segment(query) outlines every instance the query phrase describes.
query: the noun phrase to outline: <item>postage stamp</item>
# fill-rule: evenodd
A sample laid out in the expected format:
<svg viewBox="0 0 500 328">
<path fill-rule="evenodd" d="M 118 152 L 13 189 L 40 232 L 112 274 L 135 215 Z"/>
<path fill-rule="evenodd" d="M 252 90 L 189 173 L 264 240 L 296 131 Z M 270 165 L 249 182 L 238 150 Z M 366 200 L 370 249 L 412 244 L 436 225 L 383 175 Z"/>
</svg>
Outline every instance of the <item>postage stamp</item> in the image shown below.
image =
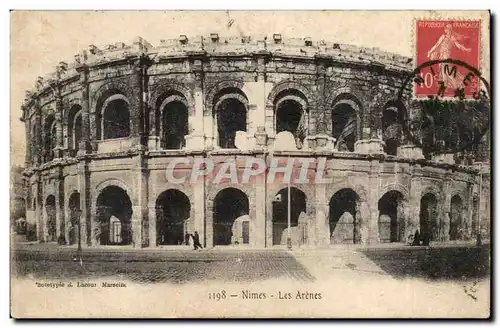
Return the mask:
<svg viewBox="0 0 500 328">
<path fill-rule="evenodd" d="M 480 51 L 481 29 L 481 21 L 477 20 L 432 20 L 420 19 L 415 21 L 416 37 L 416 65 L 418 66 L 430 61 L 453 59 L 462 61 L 480 70 Z M 467 73 L 463 67 L 459 67 L 453 70 L 450 65 L 446 65 L 446 63 L 437 63 L 419 71 L 424 83 L 416 85 L 415 95 L 418 97 L 424 97 L 437 94 L 438 89 L 443 85 L 447 88 L 442 96 L 453 96 L 456 89 L 464 87 L 464 96 L 469 99 L 474 93 L 478 91 L 478 81 L 477 77 L 467 78 Z"/>
<path fill-rule="evenodd" d="M 491 125 L 489 17 L 488 11 L 361 11 L 165 11 L 13 11 L 11 15 L 11 196 L 10 201 L 11 317 L 21 318 L 490 318 L 491 296 Z"/>
</svg>

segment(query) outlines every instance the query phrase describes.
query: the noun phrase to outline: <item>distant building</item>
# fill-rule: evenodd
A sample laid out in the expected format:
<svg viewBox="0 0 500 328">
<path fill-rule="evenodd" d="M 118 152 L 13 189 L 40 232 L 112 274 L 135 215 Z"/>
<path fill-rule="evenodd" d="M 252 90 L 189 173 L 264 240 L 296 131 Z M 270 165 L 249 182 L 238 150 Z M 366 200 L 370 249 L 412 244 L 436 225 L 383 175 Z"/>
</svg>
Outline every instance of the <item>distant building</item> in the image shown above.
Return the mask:
<svg viewBox="0 0 500 328">
<path fill-rule="evenodd" d="M 22 108 L 27 138 L 26 168 L 27 188 L 26 203 L 29 222 L 35 222 L 39 241 L 76 243 L 75 230 L 79 221 L 85 246 L 127 244 L 139 247 L 182 244 L 186 233 L 199 232 L 202 244 L 209 246 L 234 244 L 263 247 L 283 244 L 289 231 L 295 245 L 402 243 L 418 229 L 433 241 L 470 240 L 480 229 L 485 236 L 489 234 L 490 179 L 488 163 L 462 162 L 449 156 L 427 157 L 401 133 L 400 119 L 401 109 L 393 103 L 403 82 L 412 67 L 409 58 L 370 49 L 307 39 L 283 39 L 278 34 L 266 39 L 223 38 L 214 33 L 208 37 L 181 37 L 174 40 L 164 40 L 155 48 L 141 38 L 131 45 L 120 43 L 101 49 L 94 46 L 76 56 L 74 64 L 61 63 L 52 76 L 38 80 L 36 90 L 29 92 Z M 325 185 L 304 184 L 291 186 L 291 229 L 287 224 L 287 185 L 257 181 L 253 184 L 170 183 L 165 178 L 166 167 L 174 159 L 186 158 L 190 160 L 208 157 L 216 161 L 223 161 L 232 156 L 239 164 L 246 158 L 268 158 L 280 132 L 290 149 L 274 152 L 274 158 L 327 159 L 326 172 L 334 181 Z M 176 173 L 191 169 L 178 167 Z"/>
</svg>

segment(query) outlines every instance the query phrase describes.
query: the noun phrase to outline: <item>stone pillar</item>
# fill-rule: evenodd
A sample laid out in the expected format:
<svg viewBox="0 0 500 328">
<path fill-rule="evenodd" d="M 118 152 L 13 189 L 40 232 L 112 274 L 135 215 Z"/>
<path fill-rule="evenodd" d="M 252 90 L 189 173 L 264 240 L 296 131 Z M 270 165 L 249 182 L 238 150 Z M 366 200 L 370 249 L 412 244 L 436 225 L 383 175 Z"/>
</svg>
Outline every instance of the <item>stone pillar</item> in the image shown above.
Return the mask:
<svg viewBox="0 0 500 328">
<path fill-rule="evenodd" d="M 450 214 L 451 210 L 451 202 L 452 184 L 451 177 L 447 176 L 444 181 L 443 190 L 443 197 L 441 206 L 440 207 L 438 203 L 438 211 L 440 208 L 442 209 L 438 214 L 438 230 L 439 236 L 438 241 L 449 241 L 449 233 L 451 225 L 451 218 Z M 459 222 L 458 228 L 459 230 L 462 228 L 463 222 Z"/>
<path fill-rule="evenodd" d="M 205 221 L 205 230 L 204 228 L 205 234 L 204 233 L 205 238 L 205 242 L 204 244 L 206 248 L 212 247 L 214 246 L 213 239 L 213 219 L 214 201 L 215 200 L 211 199 L 209 195 L 206 195 Z M 197 220 L 199 221 L 198 217 L 197 215 Z"/>
<path fill-rule="evenodd" d="M 266 178 L 265 174 L 259 174 L 255 180 L 255 201 L 254 205 L 255 209 L 255 218 L 251 218 L 255 221 L 254 228 L 255 226 L 254 236 L 250 236 L 255 240 L 254 246 L 262 248 L 262 247 L 266 247 Z M 263 160 L 263 155 L 258 156 Z"/>
<path fill-rule="evenodd" d="M 42 152 L 43 146 L 42 129 L 43 131 L 42 123 L 41 106 L 40 108 L 39 100 L 35 100 L 35 111 L 36 129 L 35 142 L 34 144 L 36 145 L 37 149 L 35 153 L 35 161 L 36 165 L 40 165 L 42 162 Z"/>
<path fill-rule="evenodd" d="M 66 200 L 63 205 L 65 221 L 64 234 L 66 244 L 69 244 L 70 242 L 70 230 L 72 226 L 71 219 L 72 221 L 72 214 L 69 207 L 69 203 L 68 200 Z"/>
<path fill-rule="evenodd" d="M 368 244 L 375 244 L 379 243 L 379 219 L 378 202 L 381 196 L 380 193 L 380 162 L 377 160 L 372 160 L 371 166 L 371 170 L 369 174 L 369 183 L 367 189 L 367 195 L 366 204 L 361 204 L 365 207 L 365 211 L 370 212 L 366 216 L 366 220 L 365 224 L 367 225 L 363 231 L 369 235 L 363 239 L 363 243 Z"/>
<path fill-rule="evenodd" d="M 468 224 L 468 229 L 467 233 L 469 237 L 473 239 L 476 238 L 475 233 L 475 231 L 473 231 L 473 207 L 474 189 L 474 185 L 472 181 L 468 181 L 467 184 L 467 194 L 466 207 L 464 213 L 464 219 L 467 220 Z"/>
<path fill-rule="evenodd" d="M 371 107 L 370 112 L 366 113 L 363 119 L 362 124 L 361 131 L 357 131 L 362 133 L 360 137 L 355 143 L 355 152 L 370 154 L 383 154 L 384 152 L 385 143 L 381 140 L 380 131 L 380 119 L 376 112 L 376 108 Z"/>
<path fill-rule="evenodd" d="M 91 138 L 90 123 L 90 115 L 89 92 L 89 87 L 88 80 L 89 70 L 88 66 L 84 64 L 79 66 L 76 68 L 80 75 L 80 82 L 82 89 L 81 93 L 82 129 L 82 134 L 79 147 L 78 154 L 81 155 L 85 154 L 91 151 L 91 146 L 90 142 Z"/>
<path fill-rule="evenodd" d="M 420 165 L 410 165 L 409 170 L 409 176 L 410 176 L 408 189 L 409 195 L 407 202 L 405 204 L 405 210 L 404 208 L 406 219 L 406 237 L 413 233 L 413 236 L 418 228 L 420 234 L 421 233 L 420 226 L 420 219 L 419 215 L 420 209 L 420 200 L 421 178 L 421 174 L 415 168 L 420 168 Z"/>
<path fill-rule="evenodd" d="M 255 144 L 256 148 L 261 149 L 265 149 L 267 146 L 266 117 L 266 69 L 265 64 L 266 60 L 265 56 L 257 56 L 257 69 L 255 89 L 255 97 L 254 101 L 255 105 L 255 112 L 253 116 L 255 131 L 253 131 L 255 139 Z"/>
<path fill-rule="evenodd" d="M 45 229 L 43 217 L 43 196 L 42 185 L 40 177 L 37 172 L 36 177 L 36 193 L 35 197 L 36 201 L 36 207 L 34 208 L 35 220 L 37 227 L 37 238 L 39 242 L 45 242 L 46 238 L 44 233 Z"/>
<path fill-rule="evenodd" d="M 54 158 L 60 158 L 64 156 L 63 152 L 64 150 L 63 125 L 62 127 L 63 109 L 63 104 L 62 99 L 58 85 L 54 85 L 53 87 L 56 91 L 55 98 L 55 105 L 56 109 L 55 113 L 56 131 L 56 145 L 54 149 Z"/>
<path fill-rule="evenodd" d="M 206 147 L 212 147 L 211 139 L 213 135 L 213 128 L 212 113 L 207 113 L 204 117 L 204 83 L 203 64 L 201 59 L 194 59 L 192 65 L 192 75 L 194 78 L 194 114 L 191 111 L 188 119 L 190 128 L 190 133 L 186 138 L 186 148 L 192 150 L 202 150 Z M 209 106 L 212 104 L 207 104 L 205 105 Z"/>
<path fill-rule="evenodd" d="M 146 238 L 143 231 L 143 222 L 148 222 L 148 177 L 147 160 L 141 152 L 136 159 L 137 160 L 136 167 L 133 171 L 135 178 L 135 183 L 133 193 L 133 200 L 132 205 L 133 209 L 132 218 L 132 235 L 134 247 L 139 248 L 143 246 Z"/>
<path fill-rule="evenodd" d="M 97 219 L 95 211 L 91 213 L 92 208 L 91 203 L 91 199 L 88 166 L 86 160 L 78 162 L 78 188 L 80 195 L 80 208 L 81 212 L 79 220 L 80 220 L 81 243 L 84 245 L 93 246 L 97 244 L 97 241 L 94 235 L 94 230 L 96 226 L 96 219 Z"/>
<path fill-rule="evenodd" d="M 195 209 L 191 211 L 194 213 L 194 230 L 197 231 L 200 237 L 200 243 L 206 247 L 213 247 L 213 239 L 211 235 L 209 239 L 208 230 L 210 227 L 210 232 L 212 228 L 211 221 L 212 217 L 209 218 L 207 215 L 212 212 L 208 212 L 209 204 L 205 197 L 205 185 L 204 181 L 199 181 L 201 182 L 196 182 L 196 184 L 192 186 L 193 190 L 193 198 L 191 202 L 191 206 Z M 198 160 L 201 159 L 201 156 L 197 156 Z M 196 156 L 192 161 L 197 161 Z M 209 222 L 208 224 L 210 218 L 210 226 L 208 228 Z M 213 208 L 213 201 L 211 204 Z M 204 211 L 207 209 L 207 212 Z"/>
<path fill-rule="evenodd" d="M 149 232 L 149 247 L 157 247 L 157 240 L 156 213 L 156 208 L 154 202 L 153 204 L 149 204 L 148 208 Z"/>
<path fill-rule="evenodd" d="M 148 135 L 146 123 L 148 118 L 147 107 L 147 94 L 148 78 L 147 71 L 150 66 L 150 61 L 148 57 L 142 54 L 139 59 L 135 63 L 134 70 L 135 68 L 135 91 L 133 104 L 131 110 L 131 136 L 133 145 L 141 149 L 146 147 L 148 143 Z"/>
<path fill-rule="evenodd" d="M 28 117 L 25 121 L 25 134 L 26 142 L 25 163 L 25 167 L 30 167 L 32 162 L 32 137 L 35 138 L 33 137 L 35 136 L 31 136 L 32 123 L 31 125 L 31 119 Z M 29 109 L 23 109 L 23 111 L 27 111 Z"/>
<path fill-rule="evenodd" d="M 329 210 L 328 201 L 326 195 L 326 184 L 320 183 L 315 185 L 315 206 L 316 210 L 315 221 L 316 238 L 315 243 L 317 246 L 330 244 L 329 227 Z"/>
<path fill-rule="evenodd" d="M 62 172 L 63 167 L 58 167 L 57 170 L 56 184 L 55 193 L 56 227 L 56 240 L 59 240 L 59 236 L 65 236 L 66 219 L 64 211 L 65 198 L 64 191 L 64 180 Z M 65 244 L 67 240 L 65 237 L 64 244 Z"/>
</svg>

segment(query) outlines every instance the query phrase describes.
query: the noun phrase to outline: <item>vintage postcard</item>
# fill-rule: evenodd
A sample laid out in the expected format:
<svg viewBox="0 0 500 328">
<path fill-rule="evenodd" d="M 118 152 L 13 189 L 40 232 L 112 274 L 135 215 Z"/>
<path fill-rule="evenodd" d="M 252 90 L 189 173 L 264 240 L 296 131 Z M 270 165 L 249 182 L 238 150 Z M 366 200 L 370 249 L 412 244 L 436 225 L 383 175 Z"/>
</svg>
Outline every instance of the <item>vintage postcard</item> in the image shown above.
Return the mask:
<svg viewBox="0 0 500 328">
<path fill-rule="evenodd" d="M 486 11 L 11 11 L 11 316 L 15 318 L 490 318 L 491 276 L 490 87 L 490 13 Z"/>
</svg>

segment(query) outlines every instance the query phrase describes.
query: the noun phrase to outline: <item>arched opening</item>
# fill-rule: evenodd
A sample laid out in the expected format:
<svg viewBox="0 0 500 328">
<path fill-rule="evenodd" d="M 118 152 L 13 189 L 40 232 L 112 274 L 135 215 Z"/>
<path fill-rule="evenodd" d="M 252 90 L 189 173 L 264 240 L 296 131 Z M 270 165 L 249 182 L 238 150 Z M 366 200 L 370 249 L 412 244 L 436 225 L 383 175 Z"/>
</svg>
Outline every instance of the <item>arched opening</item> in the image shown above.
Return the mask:
<svg viewBox="0 0 500 328">
<path fill-rule="evenodd" d="M 56 230 L 56 202 L 55 197 L 54 195 L 50 195 L 46 198 L 45 207 L 47 215 L 47 229 L 48 235 L 47 240 L 48 242 L 52 242 L 57 241 Z"/>
<path fill-rule="evenodd" d="M 100 124 L 102 132 L 101 136 L 102 140 L 128 137 L 130 133 L 130 119 L 129 102 L 122 94 L 115 94 L 107 99 L 102 105 L 101 120 Z"/>
<path fill-rule="evenodd" d="M 462 227 L 462 219 L 463 203 L 461 198 L 457 194 L 451 198 L 450 213 L 449 218 L 450 216 L 449 240 L 458 240 L 463 238 L 461 229 Z"/>
<path fill-rule="evenodd" d="M 241 191 L 235 188 L 227 188 L 220 191 L 216 196 L 214 200 L 213 217 L 213 245 L 224 245 L 239 244 L 242 240 L 246 241 L 242 243 L 249 243 L 249 229 L 243 230 L 243 222 L 248 222 L 249 208 L 249 201 L 247 195 Z M 238 227 L 240 222 L 242 227 Z"/>
<path fill-rule="evenodd" d="M 108 186 L 101 191 L 97 199 L 97 231 L 93 232 L 95 237 L 100 243 L 100 245 L 126 245 L 131 244 L 132 240 L 131 218 L 132 216 L 132 205 L 129 197 L 125 191 L 121 188 L 116 186 Z"/>
<path fill-rule="evenodd" d="M 306 211 L 306 202 L 307 202 L 305 193 L 294 187 L 290 187 L 290 231 L 288 231 L 288 201 L 289 193 L 288 188 L 281 189 L 275 196 L 273 203 L 273 215 L 272 219 L 273 225 L 273 245 L 286 245 L 288 236 L 290 235 L 292 244 L 303 244 L 307 242 L 307 225 L 308 223 Z"/>
<path fill-rule="evenodd" d="M 353 107 L 355 103 L 352 101 L 345 101 L 341 100 L 334 106 L 331 114 L 332 126 L 332 137 L 336 139 L 335 148 L 341 151 L 348 151 L 353 152 L 355 142 L 357 139 L 357 118 L 355 109 Z"/>
<path fill-rule="evenodd" d="M 331 244 L 356 244 L 360 242 L 360 224 L 357 211 L 357 206 L 359 202 L 359 196 L 351 189 L 341 189 L 333 195 L 329 203 L 329 225 L 330 229 L 329 234 Z"/>
<path fill-rule="evenodd" d="M 404 241 L 404 231 L 405 231 L 403 211 L 403 195 L 397 191 L 389 191 L 382 196 L 378 202 L 379 218 L 378 227 L 379 225 L 379 239 L 381 243 L 397 242 Z"/>
<path fill-rule="evenodd" d="M 76 244 L 78 241 L 78 226 L 80 223 L 81 216 L 80 207 L 80 193 L 75 192 L 71 194 L 69 200 L 68 205 L 70 212 L 69 225 L 70 223 L 69 230 L 69 239 L 68 241 L 70 245 Z"/>
<path fill-rule="evenodd" d="M 161 146 L 165 149 L 182 149 L 185 145 L 185 137 L 188 133 L 188 109 L 186 105 L 179 101 L 171 101 L 164 106 L 162 113 Z"/>
<path fill-rule="evenodd" d="M 81 105 L 75 105 L 71 107 L 68 117 L 68 147 L 70 150 L 70 155 L 75 156 L 79 149 L 79 144 L 81 140 L 82 136 L 82 124 Z"/>
<path fill-rule="evenodd" d="M 278 94 L 274 103 L 275 113 L 275 125 L 276 133 L 287 131 L 293 134 L 298 148 L 302 147 L 303 140 L 306 136 L 307 132 L 307 102 L 304 95 L 300 92 L 296 90 L 285 90 Z"/>
<path fill-rule="evenodd" d="M 239 89 L 233 88 L 229 88 L 221 91 L 216 99 L 214 109 L 215 107 L 216 120 L 217 124 L 218 142 L 219 147 L 227 149 L 232 149 L 236 148 L 235 141 L 237 132 L 240 131 L 247 132 L 247 109 L 246 107 L 248 102 L 246 97 Z"/>
<path fill-rule="evenodd" d="M 383 140 L 385 144 L 384 152 L 388 155 L 397 156 L 397 150 L 400 144 L 401 136 L 401 130 L 402 130 L 399 117 L 399 112 L 398 108 L 393 106 L 389 106 L 384 109 L 382 117 L 382 122 Z"/>
<path fill-rule="evenodd" d="M 191 207 L 189 198 L 182 192 L 174 189 L 170 189 L 161 193 L 156 202 L 156 213 L 157 245 L 181 245 L 185 240 L 185 234 L 188 233 L 187 224 L 190 214 Z"/>
<path fill-rule="evenodd" d="M 421 199 L 420 204 L 420 227 L 423 245 L 428 245 L 428 241 L 438 240 L 438 232 L 437 215 L 438 217 L 437 208 L 437 201 L 436 196 L 430 193 L 426 193 Z"/>
<path fill-rule="evenodd" d="M 45 119 L 44 130 L 44 162 L 48 162 L 54 159 L 54 149 L 56 145 L 56 124 L 55 120 L 54 115 L 50 115 Z"/>
</svg>

